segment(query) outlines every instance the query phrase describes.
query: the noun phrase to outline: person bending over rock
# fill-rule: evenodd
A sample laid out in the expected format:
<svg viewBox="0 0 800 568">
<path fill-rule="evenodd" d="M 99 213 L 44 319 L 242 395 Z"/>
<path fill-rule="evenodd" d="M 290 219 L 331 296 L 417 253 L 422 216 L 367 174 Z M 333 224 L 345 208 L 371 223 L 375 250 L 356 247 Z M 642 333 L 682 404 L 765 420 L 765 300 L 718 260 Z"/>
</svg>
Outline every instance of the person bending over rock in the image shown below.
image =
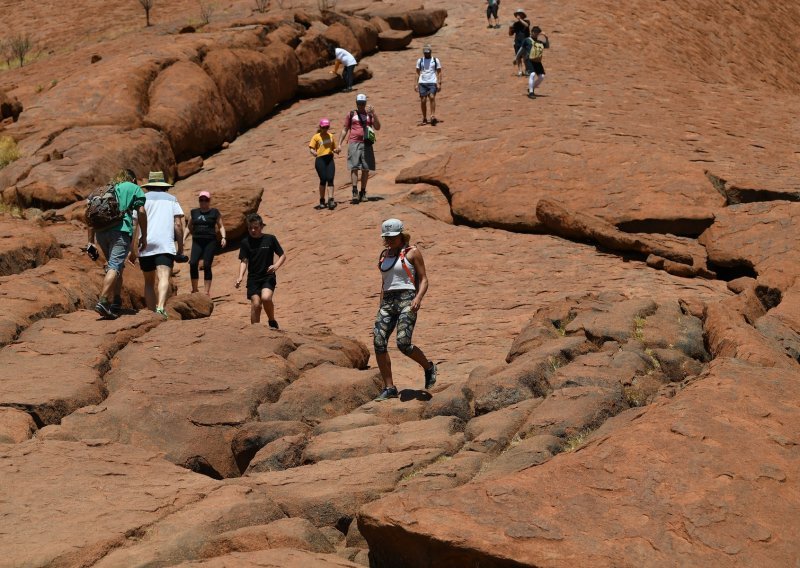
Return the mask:
<svg viewBox="0 0 800 568">
<path fill-rule="evenodd" d="M 354 71 L 357 64 L 357 61 L 351 53 L 339 47 L 331 48 L 331 55 L 335 60 L 334 69 L 330 72 L 333 74 L 337 74 L 340 66 L 343 66 L 342 78 L 345 84 L 344 92 L 351 92 L 353 89 Z"/>
<path fill-rule="evenodd" d="M 192 292 L 198 292 L 199 276 L 199 260 L 203 258 L 204 278 L 204 286 L 206 295 L 210 296 L 210 290 L 213 277 L 212 268 L 214 257 L 218 250 L 217 231 L 219 231 L 221 236 L 220 244 L 223 249 L 227 245 L 226 232 L 220 211 L 210 206 L 211 194 L 207 191 L 201 191 L 198 196 L 199 207 L 191 210 L 188 222 L 188 231 L 192 236 L 192 247 L 189 263 Z"/>
<path fill-rule="evenodd" d="M 262 218 L 256 213 L 251 213 L 247 217 L 248 236 L 241 242 L 239 255 L 240 267 L 238 278 L 235 283 L 235 288 L 239 288 L 246 272 L 247 274 L 247 298 L 251 301 L 250 324 L 256 324 L 260 322 L 260 317 L 262 306 L 267 315 L 269 327 L 279 330 L 279 325 L 275 318 L 273 296 L 277 284 L 276 273 L 286 260 L 286 254 L 274 235 L 263 233 L 264 224 Z"/>
<path fill-rule="evenodd" d="M 412 345 L 412 337 L 419 310 L 428 288 L 428 279 L 422 253 L 418 248 L 409 245 L 410 236 L 399 219 L 388 219 L 382 223 L 381 234 L 385 247 L 380 256 L 378 266 L 382 276 L 380 303 L 374 326 L 373 335 L 374 348 L 378 365 L 384 385 L 382 392 L 375 400 L 380 401 L 399 396 L 393 381 L 391 363 L 387 348 L 390 334 L 396 329 L 396 341 L 398 349 L 405 355 L 417 362 L 424 370 L 424 386 L 427 391 L 434 385 L 437 379 L 437 368 L 417 346 Z"/>
<path fill-rule="evenodd" d="M 367 96 L 359 93 L 356 98 L 357 109 L 349 112 L 345 119 L 344 126 L 339 139 L 339 146 L 341 147 L 346 137 L 348 141 L 348 155 L 347 164 L 351 173 L 352 191 L 352 199 L 351 203 L 356 204 L 366 200 L 366 190 L 369 172 L 376 170 L 373 142 L 369 140 L 368 130 L 380 130 L 381 126 L 380 121 L 372 106 L 367 107 Z M 361 171 L 361 181 L 360 192 L 358 188 L 358 175 Z"/>
<path fill-rule="evenodd" d="M 142 187 L 147 190 L 144 208 L 148 219 L 148 244 L 138 252 L 139 264 L 144 276 L 144 292 L 147 307 L 167 319 L 165 306 L 170 286 L 170 279 L 176 256 L 183 256 L 183 212 L 176 198 L 167 192 L 173 185 L 166 182 L 163 172 L 158 171 L 149 173 L 148 181 Z M 135 263 L 138 251 L 132 250 L 130 254 L 131 263 Z M 139 233 L 138 216 L 134 235 Z"/>
</svg>

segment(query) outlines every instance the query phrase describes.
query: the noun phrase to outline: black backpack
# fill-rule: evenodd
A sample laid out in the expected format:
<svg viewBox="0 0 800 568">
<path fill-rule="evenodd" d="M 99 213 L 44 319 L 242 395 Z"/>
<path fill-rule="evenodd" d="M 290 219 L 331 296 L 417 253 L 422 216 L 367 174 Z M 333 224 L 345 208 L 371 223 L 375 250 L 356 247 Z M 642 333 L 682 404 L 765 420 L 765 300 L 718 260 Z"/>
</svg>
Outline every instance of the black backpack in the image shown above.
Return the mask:
<svg viewBox="0 0 800 568">
<path fill-rule="evenodd" d="M 120 206 L 115 184 L 112 183 L 94 190 L 87 198 L 87 206 L 85 216 L 86 224 L 96 230 L 101 230 L 120 222 L 124 217 L 128 210 L 120 210 Z"/>
</svg>

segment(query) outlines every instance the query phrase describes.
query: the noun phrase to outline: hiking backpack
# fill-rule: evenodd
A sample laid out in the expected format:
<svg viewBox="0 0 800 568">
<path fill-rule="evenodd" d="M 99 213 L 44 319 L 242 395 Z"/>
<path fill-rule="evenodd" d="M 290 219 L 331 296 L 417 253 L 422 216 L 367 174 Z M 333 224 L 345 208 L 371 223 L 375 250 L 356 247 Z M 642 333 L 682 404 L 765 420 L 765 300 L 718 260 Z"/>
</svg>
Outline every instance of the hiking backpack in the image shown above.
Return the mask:
<svg viewBox="0 0 800 568">
<path fill-rule="evenodd" d="M 124 217 L 127 211 L 121 211 L 115 184 L 112 183 L 96 189 L 87 197 L 87 205 L 85 215 L 86 224 L 96 230 L 102 230 L 121 221 Z"/>
<path fill-rule="evenodd" d="M 532 43 L 530 52 L 529 57 L 531 61 L 540 62 L 542 58 L 545 47 L 544 43 L 534 40 Z"/>
</svg>

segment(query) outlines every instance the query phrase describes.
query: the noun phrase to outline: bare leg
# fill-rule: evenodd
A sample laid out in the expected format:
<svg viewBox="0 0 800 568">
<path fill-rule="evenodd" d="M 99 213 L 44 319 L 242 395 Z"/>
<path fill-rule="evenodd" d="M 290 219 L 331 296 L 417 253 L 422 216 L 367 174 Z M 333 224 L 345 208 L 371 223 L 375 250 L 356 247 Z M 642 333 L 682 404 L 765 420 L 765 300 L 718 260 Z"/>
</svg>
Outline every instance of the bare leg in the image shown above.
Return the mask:
<svg viewBox="0 0 800 568">
<path fill-rule="evenodd" d="M 376 353 L 376 359 L 382 379 L 384 383 L 384 387 L 387 388 L 394 386 L 392 373 L 391 362 L 388 352 L 384 353 Z"/>
<path fill-rule="evenodd" d="M 191 293 L 195 293 L 199 291 L 198 285 L 199 281 L 199 279 L 191 279 L 191 289 L 192 287 Z"/>
<path fill-rule="evenodd" d="M 366 190 L 368 180 L 369 176 L 369 170 L 363 169 L 365 170 L 361 170 L 361 192 L 365 192 Z"/>
<path fill-rule="evenodd" d="M 105 275 L 102 288 L 100 296 L 102 300 L 103 299 L 108 300 L 112 292 L 112 288 L 116 289 L 115 288 L 116 282 L 118 279 L 118 274 L 116 270 L 110 269 L 105 273 Z"/>
<path fill-rule="evenodd" d="M 407 356 L 416 362 L 425 369 L 427 369 L 431 366 L 429 361 L 422 351 L 418 347 L 414 346 L 412 352 L 409 354 Z"/>
<path fill-rule="evenodd" d="M 274 291 L 268 288 L 264 288 L 261 292 L 261 302 L 269 321 L 275 320 L 274 313 L 274 303 L 273 301 Z"/>
<path fill-rule="evenodd" d="M 262 305 L 261 298 L 259 295 L 255 294 L 251 296 L 251 311 L 250 316 L 251 324 L 256 324 L 260 322 L 261 309 Z"/>
<path fill-rule="evenodd" d="M 204 280 L 204 282 L 205 292 L 207 296 L 210 296 L 210 292 L 212 281 L 213 280 Z"/>
<path fill-rule="evenodd" d="M 358 169 L 354 169 L 352 170 L 351 171 L 351 183 L 353 187 L 357 187 L 358 183 Z"/>
<path fill-rule="evenodd" d="M 149 310 L 154 311 L 156 308 L 155 281 L 156 273 L 154 270 L 149 272 L 143 272 L 145 286 L 145 290 L 144 288 L 146 305 Z"/>
<path fill-rule="evenodd" d="M 431 94 L 433 95 L 429 95 L 430 99 L 431 112 L 431 116 L 432 120 L 434 118 L 436 113 L 436 109 L 435 94 Z"/>
<path fill-rule="evenodd" d="M 170 266 L 162 266 L 160 265 L 156 267 L 156 272 L 158 280 L 157 303 L 157 308 L 164 308 L 167 298 L 169 292 L 170 278 L 172 270 Z"/>
</svg>

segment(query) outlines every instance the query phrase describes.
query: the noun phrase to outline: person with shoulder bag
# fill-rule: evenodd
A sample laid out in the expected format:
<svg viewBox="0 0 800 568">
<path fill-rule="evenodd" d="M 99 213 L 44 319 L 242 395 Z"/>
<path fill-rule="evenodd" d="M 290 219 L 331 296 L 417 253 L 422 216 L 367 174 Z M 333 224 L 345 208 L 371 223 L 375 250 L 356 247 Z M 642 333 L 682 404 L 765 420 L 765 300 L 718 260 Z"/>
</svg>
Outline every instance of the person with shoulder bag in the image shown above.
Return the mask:
<svg viewBox="0 0 800 568">
<path fill-rule="evenodd" d="M 370 171 L 375 171 L 376 165 L 373 147 L 376 140 L 376 131 L 380 130 L 381 124 L 373 106 L 367 106 L 367 96 L 361 92 L 356 98 L 356 109 L 349 112 L 344 121 L 344 127 L 339 138 L 338 145 L 341 147 L 345 140 L 348 139 L 348 151 L 347 166 L 351 173 L 352 191 L 352 204 L 357 204 L 366 200 L 366 189 Z M 360 191 L 358 185 L 359 179 L 359 170 L 361 174 Z"/>
</svg>

